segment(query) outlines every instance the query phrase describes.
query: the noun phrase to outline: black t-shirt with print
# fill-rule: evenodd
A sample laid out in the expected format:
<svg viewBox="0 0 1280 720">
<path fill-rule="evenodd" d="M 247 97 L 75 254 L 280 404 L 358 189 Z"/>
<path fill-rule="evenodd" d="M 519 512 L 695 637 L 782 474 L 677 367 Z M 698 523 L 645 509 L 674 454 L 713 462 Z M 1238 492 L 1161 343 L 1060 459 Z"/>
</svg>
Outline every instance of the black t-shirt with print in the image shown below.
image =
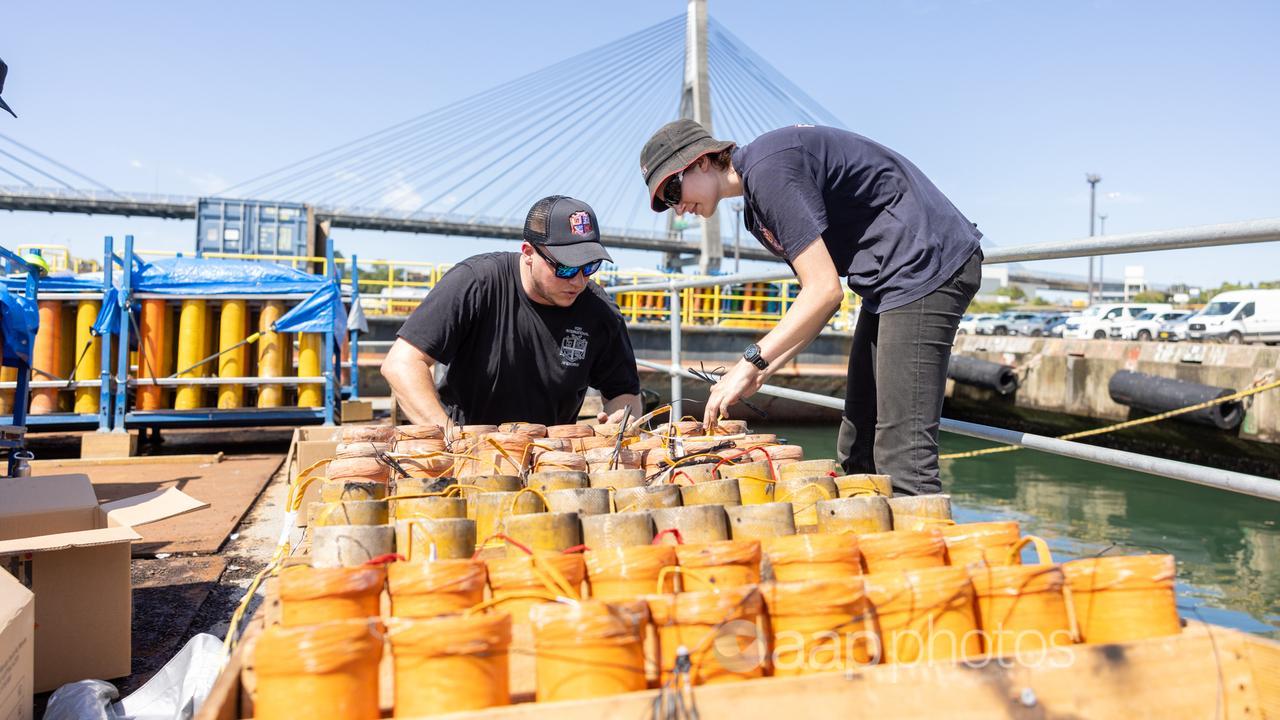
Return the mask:
<svg viewBox="0 0 1280 720">
<path fill-rule="evenodd" d="M 518 267 L 519 253 L 480 254 L 458 263 L 444 275 L 398 331 L 397 335 L 448 368 L 438 390 L 446 411 L 458 424 L 496 424 L 519 421 L 547 424 L 574 423 L 588 387 L 596 387 L 606 399 L 639 392 L 639 379 L 631 343 L 622 317 L 613 301 L 594 283 L 590 283 L 569 308 L 536 304 L 524 291 Z"/>
</svg>

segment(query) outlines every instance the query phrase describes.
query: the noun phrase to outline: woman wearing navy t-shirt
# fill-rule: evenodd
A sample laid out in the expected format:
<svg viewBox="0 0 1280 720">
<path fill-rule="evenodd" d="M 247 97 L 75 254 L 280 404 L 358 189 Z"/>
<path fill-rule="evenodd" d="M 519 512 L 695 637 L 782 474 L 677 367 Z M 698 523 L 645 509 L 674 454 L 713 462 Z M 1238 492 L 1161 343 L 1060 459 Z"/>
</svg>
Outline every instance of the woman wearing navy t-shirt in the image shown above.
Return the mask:
<svg viewBox="0 0 1280 720">
<path fill-rule="evenodd" d="M 721 199 L 743 196 L 745 229 L 791 266 L 803 288 L 785 315 L 711 390 L 703 420 L 711 424 L 732 404 L 753 394 L 777 368 L 784 366 L 818 335 L 843 301 L 842 275 L 862 300 L 849 361 L 845 408 L 838 440 L 838 452 L 846 473 L 888 473 L 897 494 L 939 493 L 938 434 L 949 357 L 958 322 L 981 283 L 981 233 L 912 163 L 897 153 L 857 134 L 828 127 L 796 126 L 770 131 L 744 147 L 715 139 L 693 120 L 678 120 L 659 129 L 641 151 L 641 164 L 653 210 L 711 216 Z"/>
</svg>

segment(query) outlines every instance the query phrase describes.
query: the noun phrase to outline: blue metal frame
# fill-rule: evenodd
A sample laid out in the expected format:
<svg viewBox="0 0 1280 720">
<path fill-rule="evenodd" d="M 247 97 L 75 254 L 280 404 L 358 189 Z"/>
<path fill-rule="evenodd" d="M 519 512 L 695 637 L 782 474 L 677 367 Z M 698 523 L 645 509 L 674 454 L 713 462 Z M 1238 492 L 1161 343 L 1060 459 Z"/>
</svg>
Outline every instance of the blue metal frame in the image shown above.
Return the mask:
<svg viewBox="0 0 1280 720">
<path fill-rule="evenodd" d="M 107 239 L 107 256 L 120 263 L 123 270 L 118 311 L 121 315 L 120 321 L 119 352 L 115 391 L 114 420 L 110 430 L 114 432 L 125 432 L 127 428 L 146 427 L 182 428 L 315 424 L 334 425 L 336 401 L 339 390 L 334 355 L 339 349 L 332 328 L 325 332 L 323 375 L 325 379 L 325 406 L 321 408 L 253 408 L 225 409 L 205 408 L 189 410 L 130 410 L 128 404 L 129 339 L 132 326 L 129 316 L 133 303 L 130 269 L 135 261 L 132 235 L 125 236 L 123 259 L 111 255 L 111 238 Z M 332 240 L 327 247 L 328 267 L 334 272 Z M 104 368 L 109 368 L 109 361 L 104 361 Z M 104 407 L 103 414 L 110 412 Z M 104 370 L 105 377 L 110 370 Z"/>
<path fill-rule="evenodd" d="M 9 424 L 24 428 L 29 427 L 28 406 L 30 399 L 30 387 L 31 369 L 30 364 L 19 359 L 17 367 L 17 376 L 14 396 L 12 417 Z M 26 271 L 25 296 L 33 303 L 38 303 L 38 282 L 39 270 L 8 249 L 0 247 L 0 254 L 9 264 L 11 268 L 15 266 Z M 12 440 L 0 439 L 0 447 L 9 448 L 8 467 L 8 476 L 14 476 L 17 471 L 18 460 L 15 451 L 23 449 L 26 443 L 25 432 L 21 437 Z"/>
<path fill-rule="evenodd" d="M 101 345 L 100 349 L 101 359 L 98 425 L 98 432 L 109 432 L 112 426 L 111 343 L 113 338 L 108 334 L 101 338 Z M 111 286 L 112 288 L 114 264 L 117 259 L 114 254 L 114 236 L 105 236 L 104 241 L 104 250 L 102 267 L 104 284 L 103 303 L 107 301 Z"/>
<path fill-rule="evenodd" d="M 349 373 L 350 385 L 343 389 L 351 400 L 359 400 L 359 368 L 358 364 L 359 350 L 359 333 L 354 329 L 348 327 L 349 357 Z M 360 301 L 358 270 L 358 256 L 354 254 L 351 257 L 351 302 L 353 309 Z"/>
</svg>

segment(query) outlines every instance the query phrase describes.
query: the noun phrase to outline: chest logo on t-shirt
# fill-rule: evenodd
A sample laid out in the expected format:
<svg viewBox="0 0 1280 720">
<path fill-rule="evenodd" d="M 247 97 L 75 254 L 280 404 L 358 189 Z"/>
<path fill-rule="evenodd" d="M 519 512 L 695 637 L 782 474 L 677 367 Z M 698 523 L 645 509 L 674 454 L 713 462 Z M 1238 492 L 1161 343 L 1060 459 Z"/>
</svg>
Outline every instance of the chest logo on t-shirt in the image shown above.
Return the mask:
<svg viewBox="0 0 1280 720">
<path fill-rule="evenodd" d="M 562 340 L 560 351 L 560 357 L 562 365 L 570 367 L 577 367 L 586 356 L 588 345 L 589 335 L 579 327 L 575 327 L 568 330 L 566 335 Z"/>
</svg>

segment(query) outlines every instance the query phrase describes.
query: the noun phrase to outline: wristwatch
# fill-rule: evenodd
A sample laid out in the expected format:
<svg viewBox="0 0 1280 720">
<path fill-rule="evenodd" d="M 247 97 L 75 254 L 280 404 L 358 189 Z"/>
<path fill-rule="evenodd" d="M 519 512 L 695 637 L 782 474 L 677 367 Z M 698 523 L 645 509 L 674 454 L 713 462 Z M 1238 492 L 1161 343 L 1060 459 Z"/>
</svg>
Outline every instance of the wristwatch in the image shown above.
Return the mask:
<svg viewBox="0 0 1280 720">
<path fill-rule="evenodd" d="M 761 370 L 767 370 L 769 363 L 762 357 L 759 344 L 751 344 L 743 353 L 743 358 Z"/>
</svg>

